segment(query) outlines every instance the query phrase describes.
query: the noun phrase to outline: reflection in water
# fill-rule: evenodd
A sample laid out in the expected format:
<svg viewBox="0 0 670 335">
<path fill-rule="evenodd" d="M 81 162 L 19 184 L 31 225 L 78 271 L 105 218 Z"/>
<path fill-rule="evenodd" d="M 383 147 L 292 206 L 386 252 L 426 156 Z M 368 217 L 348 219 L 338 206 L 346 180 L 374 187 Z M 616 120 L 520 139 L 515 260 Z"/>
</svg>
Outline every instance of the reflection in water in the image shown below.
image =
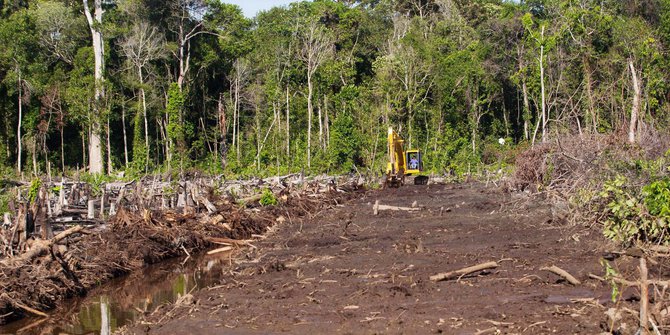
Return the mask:
<svg viewBox="0 0 670 335">
<path fill-rule="evenodd" d="M 108 300 L 108 298 L 102 295 L 100 303 L 101 309 L 101 323 L 100 334 L 103 335 L 109 335 L 111 332 L 111 326 L 108 313 L 108 308 L 106 300 Z"/>
<path fill-rule="evenodd" d="M 145 313 L 150 313 L 162 304 L 175 301 L 180 297 L 199 289 L 218 284 L 222 273 L 227 271 L 230 258 L 230 253 L 208 256 L 202 256 L 183 265 L 176 260 L 160 263 L 115 280 L 99 288 L 93 290 L 85 297 L 64 302 L 62 306 L 51 312 L 48 319 L 30 317 L 4 326 L 0 326 L 0 334 L 93 334 L 108 335 L 117 329 L 132 322 Z"/>
</svg>

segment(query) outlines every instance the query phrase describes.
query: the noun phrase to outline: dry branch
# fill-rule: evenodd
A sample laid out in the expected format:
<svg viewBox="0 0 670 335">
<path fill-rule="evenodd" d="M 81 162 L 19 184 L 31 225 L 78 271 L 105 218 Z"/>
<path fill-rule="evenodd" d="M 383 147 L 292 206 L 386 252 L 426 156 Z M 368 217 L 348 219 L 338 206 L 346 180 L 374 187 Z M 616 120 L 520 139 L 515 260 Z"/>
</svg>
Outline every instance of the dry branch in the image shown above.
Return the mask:
<svg viewBox="0 0 670 335">
<path fill-rule="evenodd" d="M 227 238 L 211 237 L 207 237 L 206 240 L 213 243 L 224 244 L 239 246 L 243 246 L 248 245 L 252 242 L 249 240 L 239 240 Z"/>
<path fill-rule="evenodd" d="M 582 283 L 573 276 L 566 271 L 556 266 L 552 266 L 550 267 L 543 267 L 539 270 L 546 271 L 548 271 L 560 276 L 567 280 L 571 284 L 576 286 L 581 284 Z"/>
<path fill-rule="evenodd" d="M 218 248 L 207 252 L 208 255 L 216 254 L 218 253 L 225 252 L 233 250 L 233 247 L 229 246 L 225 246 L 225 247 Z"/>
<path fill-rule="evenodd" d="M 437 275 L 430 276 L 430 280 L 435 282 L 439 281 L 455 279 L 472 273 L 487 269 L 499 267 L 498 266 L 497 262 L 494 261 L 485 263 L 457 270 L 443 273 L 435 274 Z"/>
<path fill-rule="evenodd" d="M 13 303 L 15 306 L 20 308 L 31 314 L 44 317 L 48 317 L 49 316 L 45 313 L 22 304 L 17 302 L 13 302 Z"/>
</svg>

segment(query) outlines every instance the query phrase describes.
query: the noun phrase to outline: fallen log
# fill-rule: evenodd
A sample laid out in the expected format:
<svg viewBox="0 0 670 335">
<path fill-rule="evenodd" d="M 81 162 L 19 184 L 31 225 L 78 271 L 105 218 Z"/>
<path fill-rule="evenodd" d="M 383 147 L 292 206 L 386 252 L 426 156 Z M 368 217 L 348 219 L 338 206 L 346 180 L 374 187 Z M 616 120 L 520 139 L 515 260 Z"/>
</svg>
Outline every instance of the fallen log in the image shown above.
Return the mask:
<svg viewBox="0 0 670 335">
<path fill-rule="evenodd" d="M 581 284 L 582 283 L 573 276 L 566 271 L 556 266 L 552 266 L 550 267 L 543 267 L 539 270 L 546 271 L 548 271 L 560 276 L 567 280 L 571 284 L 576 286 Z"/>
<path fill-rule="evenodd" d="M 494 261 L 484 263 L 477 265 L 453 271 L 443 273 L 439 273 L 430 277 L 430 280 L 435 282 L 439 281 L 455 279 L 472 273 L 484 270 L 498 267 L 498 263 Z"/>
<path fill-rule="evenodd" d="M 378 215 L 379 211 L 383 210 L 404 211 L 412 212 L 415 211 L 420 211 L 421 209 L 422 208 L 414 207 L 405 207 L 397 206 L 383 205 L 379 204 L 379 200 L 377 200 L 374 205 L 373 208 L 373 213 L 374 215 Z"/>
</svg>

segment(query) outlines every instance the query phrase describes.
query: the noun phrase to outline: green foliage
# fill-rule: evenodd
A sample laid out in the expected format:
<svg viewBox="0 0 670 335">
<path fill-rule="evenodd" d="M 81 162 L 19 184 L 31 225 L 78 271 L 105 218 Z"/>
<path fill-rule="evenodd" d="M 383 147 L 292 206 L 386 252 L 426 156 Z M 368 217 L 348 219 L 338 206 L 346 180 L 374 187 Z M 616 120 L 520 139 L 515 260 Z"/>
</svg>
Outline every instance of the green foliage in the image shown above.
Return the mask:
<svg viewBox="0 0 670 335">
<path fill-rule="evenodd" d="M 670 188 L 670 180 L 666 178 L 652 182 L 639 189 L 629 185 L 629 180 L 622 176 L 618 176 L 613 180 L 606 182 L 599 196 L 608 201 L 606 208 L 606 216 L 604 224 L 604 235 L 609 238 L 627 245 L 637 242 L 666 243 L 670 242 Z"/>
<path fill-rule="evenodd" d="M 600 194 L 601 197 L 608 200 L 606 207 L 608 215 L 604 225 L 604 233 L 606 237 L 620 242 L 627 243 L 634 241 L 639 240 L 641 231 L 639 225 L 641 208 L 639 200 L 634 195 L 631 191 L 625 188 L 628 180 L 622 176 L 618 176 L 616 179 L 606 182 Z"/>
<path fill-rule="evenodd" d="M 186 152 L 185 133 L 185 129 L 183 121 L 184 96 L 176 83 L 171 83 L 168 92 L 168 98 L 166 110 L 166 114 L 168 115 L 167 136 L 171 150 L 176 149 L 176 153 L 173 151 L 172 163 L 178 163 L 174 165 L 180 165 L 183 161 Z"/>
<path fill-rule="evenodd" d="M 10 211 L 10 207 L 9 205 L 12 200 L 16 195 L 6 189 L 3 189 L 0 193 L 0 213 L 5 213 Z"/>
<path fill-rule="evenodd" d="M 290 173 L 306 168 L 307 127 L 312 129 L 311 173 L 363 171 L 376 172 L 386 163 L 384 130 L 390 125 L 402 133 L 410 146 L 423 150 L 425 167 L 429 172 L 461 174 L 505 167 L 518 143 L 528 143 L 541 117 L 540 59 L 545 71 L 545 89 L 550 98 L 548 131 L 552 134 L 610 132 L 620 128 L 631 105 L 630 60 L 638 69 L 643 92 L 644 122 L 664 132 L 670 125 L 669 49 L 670 43 L 670 0 L 657 0 L 655 14 L 639 6 L 624 6 L 615 1 L 587 5 L 574 1 L 422 1 L 421 9 L 406 1 L 358 1 L 358 6 L 332 0 L 304 1 L 263 11 L 253 20 L 244 17 L 238 6 L 206 0 L 201 14 L 179 19 L 179 8 L 154 1 L 126 1 L 107 6 L 102 27 L 106 53 L 104 114 L 92 115 L 95 87 L 91 37 L 79 2 L 50 0 L 3 6 L 0 28 L 0 153 L 0 166 L 16 166 L 19 88 L 23 99 L 23 157 L 30 157 L 28 148 L 35 148 L 40 168 L 65 156 L 66 171 L 86 166 L 91 120 L 111 125 L 111 162 L 122 162 L 126 141 L 132 161 L 127 176 L 139 176 L 148 169 L 189 168 L 240 177 Z M 142 75 L 130 64 L 122 43 L 136 37 L 131 27 L 141 23 L 158 32 L 187 31 L 192 37 L 180 51 L 179 33 L 160 36 L 169 52 L 154 51 L 155 58 L 143 53 Z M 306 66 L 313 65 L 308 59 L 306 25 L 299 22 L 318 22 L 318 32 L 330 38 L 322 53 L 328 55 L 312 73 L 314 115 L 308 126 Z M 149 147 L 145 145 L 144 125 L 139 108 L 130 110 L 125 125 L 119 121 L 120 107 L 138 99 L 138 87 L 146 89 Z M 664 175 L 668 166 L 647 166 L 648 160 L 636 164 L 619 164 L 617 172 Z M 233 65 L 241 58 L 247 61 L 239 79 Z M 637 200 L 652 212 L 653 202 L 635 192 Z M 181 67 L 186 70 L 181 89 L 174 83 Z M 510 145 L 501 150 L 494 140 L 504 135 Z M 64 129 L 64 147 L 60 149 L 59 130 Z M 626 205 L 616 210 L 623 216 Z M 54 87 L 58 95 L 47 94 Z"/>
<path fill-rule="evenodd" d="M 80 176 L 82 181 L 87 183 L 91 188 L 91 194 L 96 197 L 100 196 L 103 190 L 104 184 L 110 182 L 114 180 L 113 176 L 109 176 L 101 174 L 96 174 L 84 173 Z"/>
<path fill-rule="evenodd" d="M 347 110 L 338 114 L 332 126 L 332 130 L 330 147 L 330 154 L 331 166 L 337 170 L 343 172 L 351 172 L 355 163 L 359 158 L 360 142 L 360 138 L 355 126 L 353 117 Z"/>
<path fill-rule="evenodd" d="M 273 192 L 269 189 L 265 189 L 262 194 L 261 198 L 258 202 L 263 206 L 273 206 L 278 204 L 278 201 Z"/>
<path fill-rule="evenodd" d="M 146 158 L 147 150 L 144 139 L 144 126 L 142 113 L 139 108 L 133 119 L 134 123 L 133 131 L 132 154 L 133 161 L 132 159 L 133 168 L 138 171 L 143 171 L 147 163 Z"/>
<path fill-rule="evenodd" d="M 605 280 L 607 280 L 612 288 L 611 293 L 611 301 L 615 303 L 620 296 L 621 291 L 615 279 L 619 277 L 618 273 L 610 264 L 610 263 L 603 259 L 601 263 L 605 270 Z"/>
<path fill-rule="evenodd" d="M 667 177 L 661 180 L 655 181 L 647 185 L 642 188 L 642 195 L 644 199 L 644 203 L 650 215 L 656 217 L 662 227 L 667 227 L 670 222 L 670 178 Z"/>
<path fill-rule="evenodd" d="M 39 191 L 42 185 L 42 181 L 38 178 L 36 178 L 32 180 L 29 188 L 28 199 L 30 203 L 34 203 L 37 198 L 39 195 Z"/>
</svg>

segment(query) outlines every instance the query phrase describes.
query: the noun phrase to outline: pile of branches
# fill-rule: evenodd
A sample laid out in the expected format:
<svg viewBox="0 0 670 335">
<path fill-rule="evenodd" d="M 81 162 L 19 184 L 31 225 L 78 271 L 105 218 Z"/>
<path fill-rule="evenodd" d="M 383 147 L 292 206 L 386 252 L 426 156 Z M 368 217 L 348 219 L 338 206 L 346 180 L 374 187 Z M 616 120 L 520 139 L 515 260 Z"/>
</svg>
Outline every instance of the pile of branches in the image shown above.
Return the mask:
<svg viewBox="0 0 670 335">
<path fill-rule="evenodd" d="M 575 136 L 564 136 L 545 143 L 536 145 L 521 153 L 517 156 L 515 166 L 514 183 L 517 188 L 522 190 L 530 186 L 539 186 L 544 189 L 556 190 L 565 193 L 571 193 L 590 184 L 598 187 L 605 181 L 611 179 L 618 174 L 635 173 L 635 164 L 641 160 L 651 160 L 661 157 L 670 147 L 670 136 L 656 133 L 651 129 L 647 129 L 650 134 L 644 133 L 640 137 L 651 139 L 632 144 L 628 143 L 626 137 L 616 133 L 607 135 L 598 134 Z"/>
<path fill-rule="evenodd" d="M 603 211 L 603 199 L 599 199 L 597 195 L 606 183 L 620 176 L 624 176 L 633 185 L 641 186 L 647 184 L 654 178 L 668 171 L 651 171 L 642 165 L 662 157 L 670 147 L 670 136 L 658 132 L 649 127 L 640 133 L 639 143 L 629 144 L 625 134 L 614 133 L 606 135 L 594 134 L 590 135 L 560 136 L 549 142 L 536 145 L 521 153 L 516 157 L 516 167 L 511 188 L 522 191 L 528 189 L 540 191 L 563 209 L 569 207 L 569 213 L 565 214 L 571 222 L 597 222 Z"/>
<path fill-rule="evenodd" d="M 280 199 L 279 205 L 257 208 L 242 206 L 232 198 L 211 198 L 208 210 L 201 213 L 194 209 L 169 210 L 165 211 L 151 210 L 130 211 L 121 207 L 115 216 L 110 219 L 107 225 L 91 229 L 80 226 L 73 226 L 47 240 L 37 239 L 30 241 L 28 251 L 16 256 L 0 260 L 0 325 L 21 318 L 28 314 L 45 316 L 44 311 L 54 308 L 60 299 L 86 294 L 88 290 L 106 281 L 153 263 L 173 257 L 187 255 L 212 247 L 211 238 L 249 239 L 255 234 L 262 234 L 283 215 L 289 215 L 294 218 L 317 212 L 322 208 L 340 202 L 353 195 L 340 189 L 323 193 L 303 192 L 286 192 L 277 195 Z"/>
</svg>

